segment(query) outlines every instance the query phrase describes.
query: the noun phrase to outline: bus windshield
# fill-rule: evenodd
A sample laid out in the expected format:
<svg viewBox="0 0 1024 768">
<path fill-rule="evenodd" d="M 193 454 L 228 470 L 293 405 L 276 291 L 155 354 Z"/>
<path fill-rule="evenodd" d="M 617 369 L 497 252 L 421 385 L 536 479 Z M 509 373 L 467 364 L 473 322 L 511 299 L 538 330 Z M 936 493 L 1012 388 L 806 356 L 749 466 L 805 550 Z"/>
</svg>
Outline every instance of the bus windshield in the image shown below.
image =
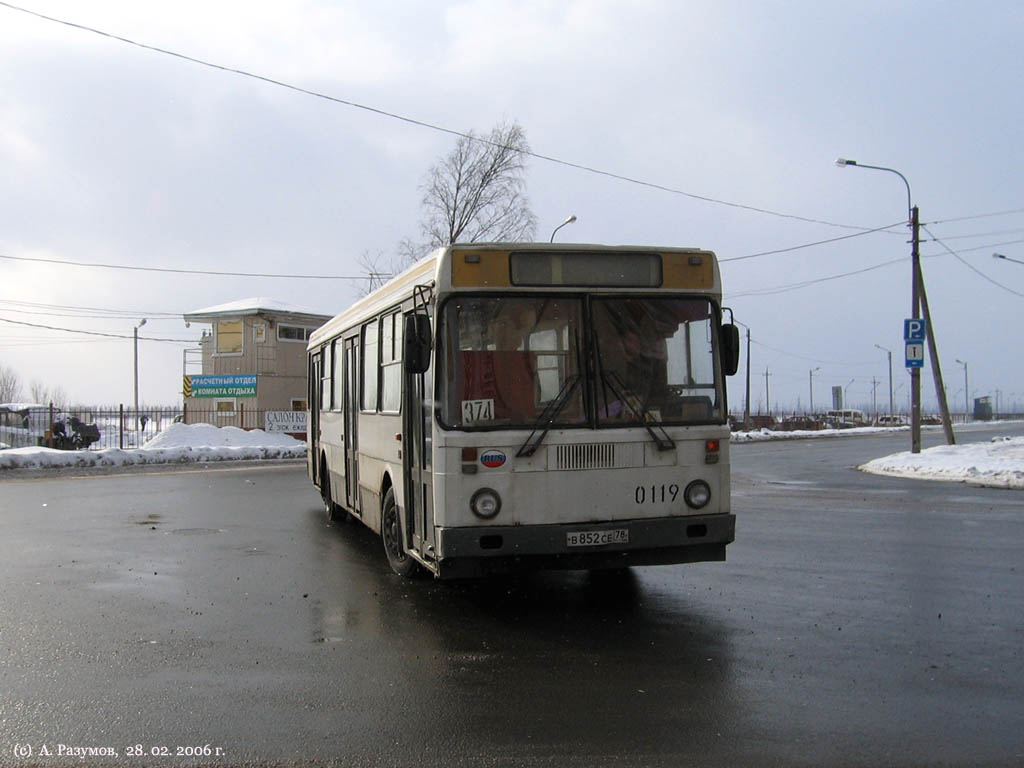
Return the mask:
<svg viewBox="0 0 1024 768">
<path fill-rule="evenodd" d="M 705 423 L 721 418 L 715 379 L 712 308 L 708 300 L 677 298 L 602 298 L 592 301 L 593 333 L 597 371 L 596 394 L 598 424 L 605 425 L 648 423 Z"/>
<path fill-rule="evenodd" d="M 445 304 L 441 321 L 444 368 L 441 378 L 440 417 L 448 428 L 536 428 L 539 420 L 553 419 L 552 426 L 613 426 L 710 423 L 722 420 L 714 360 L 715 313 L 708 299 L 641 297 L 594 297 L 590 300 L 560 296 L 496 297 L 458 296 Z M 583 364 L 588 356 L 594 361 L 590 367 Z M 584 347 L 586 337 L 592 340 L 589 350 Z"/>
<path fill-rule="evenodd" d="M 447 389 L 442 399 L 442 423 L 452 427 L 530 427 L 560 395 L 569 395 L 556 417 L 556 423 L 579 424 L 585 420 L 581 387 L 572 387 L 580 376 L 582 313 L 582 300 L 562 297 L 460 297 L 448 302 L 444 311 L 446 369 L 443 381 Z"/>
</svg>

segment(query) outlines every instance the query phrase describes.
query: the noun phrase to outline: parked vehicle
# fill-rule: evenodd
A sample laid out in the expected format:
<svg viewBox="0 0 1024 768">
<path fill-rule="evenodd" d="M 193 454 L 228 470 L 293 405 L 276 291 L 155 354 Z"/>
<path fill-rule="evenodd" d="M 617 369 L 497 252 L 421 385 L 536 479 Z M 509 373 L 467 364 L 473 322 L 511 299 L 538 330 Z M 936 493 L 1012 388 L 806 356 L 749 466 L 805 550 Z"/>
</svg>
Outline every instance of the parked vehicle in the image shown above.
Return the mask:
<svg viewBox="0 0 1024 768">
<path fill-rule="evenodd" d="M 824 428 L 824 423 L 810 416 L 793 415 L 783 419 L 779 428 L 784 431 L 811 430 L 820 430 Z"/>
<path fill-rule="evenodd" d="M 826 420 L 830 427 L 836 429 L 844 429 L 868 426 L 869 422 L 865 415 L 862 411 L 855 409 L 841 409 L 837 410 L 829 410 L 826 414 Z"/>
<path fill-rule="evenodd" d="M 908 423 L 905 416 L 900 415 L 880 415 L 877 420 L 878 426 L 903 426 Z"/>
</svg>

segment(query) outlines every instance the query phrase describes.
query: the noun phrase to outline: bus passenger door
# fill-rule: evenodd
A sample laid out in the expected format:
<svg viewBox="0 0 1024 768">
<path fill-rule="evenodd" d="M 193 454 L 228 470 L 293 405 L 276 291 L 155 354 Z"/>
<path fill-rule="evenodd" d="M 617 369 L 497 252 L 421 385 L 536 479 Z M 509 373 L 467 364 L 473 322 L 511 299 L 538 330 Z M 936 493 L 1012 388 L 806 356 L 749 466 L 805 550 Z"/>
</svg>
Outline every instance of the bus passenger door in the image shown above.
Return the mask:
<svg viewBox="0 0 1024 768">
<path fill-rule="evenodd" d="M 357 384 L 359 380 L 359 337 L 344 339 L 344 393 L 343 397 L 345 482 L 346 506 L 352 511 L 359 513 L 358 471 L 357 453 L 358 445 L 358 436 L 357 431 L 359 407 L 359 396 Z"/>
<path fill-rule="evenodd" d="M 432 504 L 432 381 L 433 369 L 424 373 L 415 374 L 406 372 L 404 414 L 404 456 L 405 474 L 407 481 L 406 496 L 408 507 L 406 520 L 412 522 L 412 547 L 427 560 L 434 560 L 434 526 Z"/>
<path fill-rule="evenodd" d="M 319 487 L 320 483 L 319 449 L 320 433 L 319 429 L 320 415 L 320 397 L 321 379 L 322 353 L 318 351 L 309 357 L 308 368 L 308 383 L 307 402 L 309 410 L 309 420 L 307 426 L 311 475 L 314 485 Z"/>
</svg>

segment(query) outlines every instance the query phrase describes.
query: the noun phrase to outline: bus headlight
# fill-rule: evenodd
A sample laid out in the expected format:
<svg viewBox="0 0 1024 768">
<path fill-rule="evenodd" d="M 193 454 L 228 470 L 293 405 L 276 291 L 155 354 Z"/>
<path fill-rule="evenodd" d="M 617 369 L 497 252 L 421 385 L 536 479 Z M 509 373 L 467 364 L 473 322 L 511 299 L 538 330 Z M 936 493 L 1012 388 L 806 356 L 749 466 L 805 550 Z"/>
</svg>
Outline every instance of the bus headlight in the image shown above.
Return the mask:
<svg viewBox="0 0 1024 768">
<path fill-rule="evenodd" d="M 695 509 L 699 509 L 705 507 L 709 502 L 711 498 L 711 490 L 708 484 L 702 480 L 695 480 L 688 485 L 684 492 L 684 498 L 688 506 Z"/>
<path fill-rule="evenodd" d="M 492 519 L 500 512 L 501 506 L 501 499 L 497 492 L 488 488 L 481 488 L 474 493 L 470 501 L 471 510 L 477 516 L 484 519 Z"/>
</svg>

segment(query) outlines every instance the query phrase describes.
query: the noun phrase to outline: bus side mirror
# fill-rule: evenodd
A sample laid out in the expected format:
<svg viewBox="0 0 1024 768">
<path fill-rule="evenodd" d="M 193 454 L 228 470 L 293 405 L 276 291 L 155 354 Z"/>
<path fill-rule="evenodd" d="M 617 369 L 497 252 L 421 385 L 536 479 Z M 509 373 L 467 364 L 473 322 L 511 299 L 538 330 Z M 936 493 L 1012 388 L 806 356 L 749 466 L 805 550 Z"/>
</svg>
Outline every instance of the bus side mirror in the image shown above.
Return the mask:
<svg viewBox="0 0 1024 768">
<path fill-rule="evenodd" d="M 404 333 L 403 365 L 406 371 L 412 374 L 424 373 L 429 369 L 432 345 L 430 318 L 422 314 L 413 314 L 405 316 Z"/>
<path fill-rule="evenodd" d="M 740 336 L 738 327 L 733 324 L 726 324 L 721 327 L 720 341 L 723 373 L 727 376 L 733 376 L 737 371 L 739 366 L 740 354 Z"/>
</svg>

